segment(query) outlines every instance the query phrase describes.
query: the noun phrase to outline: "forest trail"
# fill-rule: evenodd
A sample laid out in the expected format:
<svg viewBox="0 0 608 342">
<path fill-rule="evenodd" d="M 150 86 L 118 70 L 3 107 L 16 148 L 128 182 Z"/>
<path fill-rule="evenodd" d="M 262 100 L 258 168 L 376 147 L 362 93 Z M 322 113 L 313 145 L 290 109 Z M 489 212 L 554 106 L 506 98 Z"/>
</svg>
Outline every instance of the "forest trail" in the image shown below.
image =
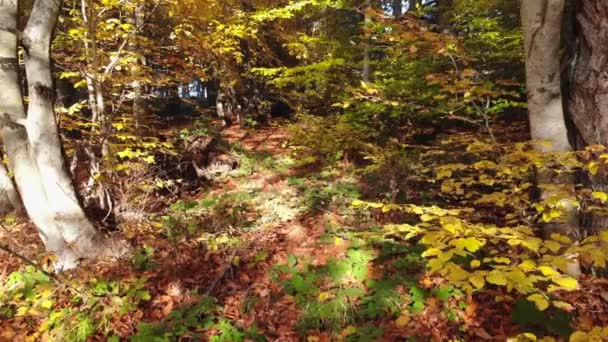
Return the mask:
<svg viewBox="0 0 608 342">
<path fill-rule="evenodd" d="M 214 184 L 205 196 L 229 196 L 233 194 L 254 194 L 246 199 L 255 204 L 250 210 L 257 213 L 255 227 L 249 230 L 230 226 L 231 236 L 236 246 L 211 251 L 191 243 L 180 244 L 178 252 L 172 251 L 175 246 L 159 246 L 157 241 L 149 241 L 150 245 L 155 245 L 156 255 L 160 256 L 155 262 L 155 272 L 150 272 L 153 298 L 144 315 L 145 320 L 162 320 L 173 310 L 181 306 L 194 304 L 197 299 L 192 293 L 212 295 L 223 308 L 223 315 L 230 318 L 239 327 L 250 327 L 254 325 L 271 340 L 284 341 L 300 341 L 297 329 L 300 312 L 292 296 L 285 296 L 282 286 L 270 277 L 276 265 L 288 265 L 294 257 L 305 259 L 312 258 L 311 263 L 316 267 L 326 265 L 329 259 L 342 259 L 349 245 L 346 241 L 329 245 L 321 242 L 329 222 L 336 222 L 340 217 L 328 211 L 299 208 L 301 191 L 290 185 L 289 178 L 303 171 L 290 168 L 259 166 L 266 163 L 287 158 L 289 163 L 290 148 L 286 147 L 289 134 L 279 123 L 252 130 L 238 126 L 232 126 L 223 130 L 220 137 L 231 145 L 238 146 L 243 170 L 236 170 L 236 175 L 226 177 Z M 235 214 L 245 216 L 252 213 L 246 210 Z M 125 335 L 134 333 L 125 331 Z"/>
<path fill-rule="evenodd" d="M 128 293 L 120 300 L 135 297 L 141 299 L 124 312 L 106 312 L 111 318 L 95 340 L 104 341 L 109 333 L 136 341 L 147 341 L 156 336 L 209 341 L 399 341 L 415 337 L 441 341 L 460 336 L 467 340 L 503 341 L 521 331 L 521 327 L 513 322 L 512 315 L 529 315 L 510 300 L 494 301 L 509 294 L 497 289 L 469 297 L 447 283 L 442 276 L 426 274 L 420 246 L 413 244 L 398 244 L 384 238 L 385 233 L 365 222 L 400 222 L 408 218 L 379 211 L 362 214 L 351 207 L 365 186 L 347 162 L 319 170 L 315 164 L 298 164 L 289 145 L 290 134 L 284 122 L 254 129 L 235 126 L 220 131 L 220 136 L 240 161 L 240 168 L 220 177 L 187 199 L 182 198 L 156 217 L 135 227 L 123 226 L 122 230 L 136 248 L 134 257 L 119 264 L 92 263 L 61 278 L 55 300 L 59 306 L 69 306 L 73 296 L 68 285 L 95 292 L 101 284 L 114 284 Z M 49 261 L 30 224 L 5 219 L 0 235 L 2 241 L 19 247 L 17 252 L 45 266 Z M 607 281 L 583 277 L 580 290 L 559 295 L 581 308 L 604 312 Z M 27 340 L 28 336 L 41 337 L 23 316 L 0 322 L 0 340 Z M 1 278 L 21 268 L 21 260 L 9 256 L 0 261 Z M 605 318 L 582 315 L 581 321 L 590 325 L 607 323 Z M 524 130 L 512 127 L 516 134 Z"/>
</svg>

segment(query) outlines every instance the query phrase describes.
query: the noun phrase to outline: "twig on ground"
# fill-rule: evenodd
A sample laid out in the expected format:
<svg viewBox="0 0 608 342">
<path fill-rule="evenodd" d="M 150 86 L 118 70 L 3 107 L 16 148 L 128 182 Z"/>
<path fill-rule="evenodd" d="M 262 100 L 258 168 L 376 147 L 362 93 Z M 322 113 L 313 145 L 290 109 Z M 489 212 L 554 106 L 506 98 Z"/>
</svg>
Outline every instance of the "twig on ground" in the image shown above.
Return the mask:
<svg viewBox="0 0 608 342">
<path fill-rule="evenodd" d="M 211 284 L 207 290 L 205 291 L 204 296 L 209 296 L 211 293 L 219 283 L 222 279 L 223 280 L 227 273 L 231 270 L 232 270 L 233 265 L 233 261 L 236 256 L 237 251 L 238 250 L 234 249 L 224 266 L 222 272 L 215 279 Z"/>
</svg>

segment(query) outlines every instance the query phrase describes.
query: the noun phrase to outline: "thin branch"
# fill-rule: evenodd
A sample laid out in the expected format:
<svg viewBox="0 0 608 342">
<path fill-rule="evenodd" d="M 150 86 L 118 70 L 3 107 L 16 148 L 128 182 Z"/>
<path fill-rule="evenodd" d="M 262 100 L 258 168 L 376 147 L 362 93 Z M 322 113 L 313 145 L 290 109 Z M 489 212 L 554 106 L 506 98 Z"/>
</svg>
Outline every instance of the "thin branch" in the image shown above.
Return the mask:
<svg viewBox="0 0 608 342">
<path fill-rule="evenodd" d="M 236 255 L 237 250 L 235 248 L 226 262 L 223 270 L 215 279 L 209 287 L 205 292 L 205 296 L 209 296 L 222 279 L 223 280 L 226 275 L 232 268 L 234 259 Z"/>
</svg>

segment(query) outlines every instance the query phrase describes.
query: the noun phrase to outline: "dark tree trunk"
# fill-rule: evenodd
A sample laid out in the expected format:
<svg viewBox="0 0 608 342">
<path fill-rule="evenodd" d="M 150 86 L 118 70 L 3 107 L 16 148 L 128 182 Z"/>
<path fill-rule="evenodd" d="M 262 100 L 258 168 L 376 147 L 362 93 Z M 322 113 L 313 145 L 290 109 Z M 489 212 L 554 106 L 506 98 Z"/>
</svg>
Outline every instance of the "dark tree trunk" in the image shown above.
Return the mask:
<svg viewBox="0 0 608 342">
<path fill-rule="evenodd" d="M 570 62 L 569 95 L 567 106 L 570 117 L 574 123 L 577 133 L 576 139 L 578 150 L 590 145 L 599 145 L 608 146 L 608 3 L 604 0 L 581 0 L 576 9 L 576 25 L 575 50 Z M 599 210 L 587 213 L 583 217 L 583 227 L 588 234 L 593 234 L 606 228 L 608 224 L 608 217 Z M 590 175 L 586 182 L 594 191 L 608 191 L 608 173 L 605 169 L 601 169 L 597 175 Z"/>
<path fill-rule="evenodd" d="M 578 51 L 575 61 L 575 67 L 573 76 L 570 81 L 569 112 L 584 143 L 588 145 L 602 144 L 608 147 L 608 2 L 601 0 L 582 0 L 577 14 L 578 30 Z"/>
<path fill-rule="evenodd" d="M 393 0 L 392 8 L 393 12 L 393 16 L 396 18 L 400 18 L 403 13 L 403 4 L 402 0 Z"/>
</svg>

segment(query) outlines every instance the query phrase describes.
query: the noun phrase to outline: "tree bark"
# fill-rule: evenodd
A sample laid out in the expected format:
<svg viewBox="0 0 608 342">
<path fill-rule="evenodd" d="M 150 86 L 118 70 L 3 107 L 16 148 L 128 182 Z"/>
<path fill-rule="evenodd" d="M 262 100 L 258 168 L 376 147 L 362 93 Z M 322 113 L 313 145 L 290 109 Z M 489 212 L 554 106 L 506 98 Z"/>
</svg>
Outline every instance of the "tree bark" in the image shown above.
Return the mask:
<svg viewBox="0 0 608 342">
<path fill-rule="evenodd" d="M 18 9 L 17 0 L 6 0 L 0 3 L 0 59 L 2 66 L 0 70 L 0 82 L 3 86 L 3 90 L 0 94 L 0 111 L 4 119 L 0 132 L 9 161 L 9 168 L 15 175 L 15 181 L 26 211 L 36 226 L 47 249 L 58 256 L 57 268 L 67 269 L 76 267 L 79 259 L 98 256 L 107 246 L 101 240 L 91 221 L 87 218 L 79 203 L 70 177 L 65 166 L 53 105 L 54 92 L 52 82 L 50 58 L 51 35 L 58 17 L 60 8 L 60 2 L 36 0 L 23 35 L 23 41 L 29 97 L 28 114 L 26 118 L 17 69 L 18 64 L 17 49 L 17 17 Z"/>
<path fill-rule="evenodd" d="M 366 32 L 363 37 L 364 41 L 363 59 L 362 74 L 362 81 L 368 84 L 371 80 L 371 76 L 372 70 L 371 72 L 370 57 L 370 44 L 371 40 Z M 371 1 L 369 0 L 367 2 L 367 7 L 365 11 L 364 20 L 364 25 L 366 26 L 370 25 L 371 21 L 371 16 L 369 12 L 372 8 Z M 367 30 L 367 28 L 364 29 Z"/>
<path fill-rule="evenodd" d="M 26 127 L 31 148 L 41 172 L 44 176 L 43 184 L 55 216 L 55 220 L 62 228 L 62 233 L 67 243 L 84 252 L 93 249 L 92 238 L 96 236 L 96 230 L 83 211 L 78 199 L 70 176 L 66 170 L 54 109 L 54 95 L 51 70 L 50 55 L 50 49 L 52 34 L 59 15 L 60 3 L 56 1 L 43 1 L 37 0 L 35 4 L 24 32 L 23 44 L 27 52 L 25 56 L 25 62 L 29 93 L 29 101 Z"/>
<path fill-rule="evenodd" d="M 570 114 L 582 139 L 586 145 L 601 144 L 608 147 L 608 2 L 600 0 L 582 0 L 577 17 L 579 32 L 578 50 L 574 74 L 570 82 L 570 96 L 568 104 Z"/>
<path fill-rule="evenodd" d="M 560 47 L 561 23 L 564 7 L 564 0 L 522 0 L 521 14 L 525 45 L 528 106 L 530 117 L 531 135 L 533 139 L 550 142 L 551 146 L 539 146 L 540 149 L 546 152 L 565 152 L 571 150 L 564 118 L 562 103 L 560 70 Z"/>
<path fill-rule="evenodd" d="M 561 30 L 565 6 L 565 0 L 523 0 L 521 4 L 521 18 L 524 36 L 526 73 L 528 104 L 531 138 L 536 141 L 535 148 L 542 152 L 568 152 L 572 150 L 568 138 L 568 133 L 564 116 L 561 88 L 561 68 L 560 64 Z M 543 225 L 543 234 L 547 239 L 554 233 L 566 235 L 576 239 L 580 238 L 579 226 L 575 202 L 576 198 L 574 184 L 574 177 L 567 172 L 557 173 L 548 166 L 542 166 L 537 171 L 537 180 L 543 201 L 554 197 L 557 201 L 557 206 L 565 213 L 561 217 Z M 578 260 L 574 259 L 569 265 L 569 274 L 573 276 L 579 276 L 581 272 Z"/>
<path fill-rule="evenodd" d="M 608 146 L 608 3 L 600 0 L 581 0 L 576 11 L 576 32 L 574 57 L 570 63 L 570 68 L 568 108 L 570 116 L 576 127 L 579 149 L 591 145 L 599 145 Z M 605 229 L 608 222 L 608 217 L 600 212 L 592 212 L 585 215 L 584 228 L 591 234 Z M 608 191 L 608 175 L 603 169 L 598 174 L 589 176 L 588 182 L 590 187 L 595 191 Z"/>
<path fill-rule="evenodd" d="M 401 0 L 393 0 L 392 6 L 393 16 L 396 18 L 398 18 L 402 16 L 403 12 L 403 1 Z"/>
<path fill-rule="evenodd" d="M 408 0 L 408 7 L 407 11 L 409 11 L 416 10 L 417 5 L 419 5 L 421 4 L 421 0 Z"/>
<path fill-rule="evenodd" d="M 136 133 L 140 135 L 144 134 L 148 119 L 147 106 L 144 96 L 144 88 L 140 79 L 141 78 L 142 66 L 145 65 L 145 58 L 142 56 L 138 56 L 137 62 L 132 65 L 131 70 L 131 74 L 134 79 L 131 85 L 133 92 L 133 111 Z M 129 19 L 128 22 L 132 24 L 139 33 L 144 24 L 144 3 L 135 4 L 132 15 Z M 129 47 L 133 54 L 137 54 L 136 47 L 133 43 L 129 43 Z"/>
</svg>

